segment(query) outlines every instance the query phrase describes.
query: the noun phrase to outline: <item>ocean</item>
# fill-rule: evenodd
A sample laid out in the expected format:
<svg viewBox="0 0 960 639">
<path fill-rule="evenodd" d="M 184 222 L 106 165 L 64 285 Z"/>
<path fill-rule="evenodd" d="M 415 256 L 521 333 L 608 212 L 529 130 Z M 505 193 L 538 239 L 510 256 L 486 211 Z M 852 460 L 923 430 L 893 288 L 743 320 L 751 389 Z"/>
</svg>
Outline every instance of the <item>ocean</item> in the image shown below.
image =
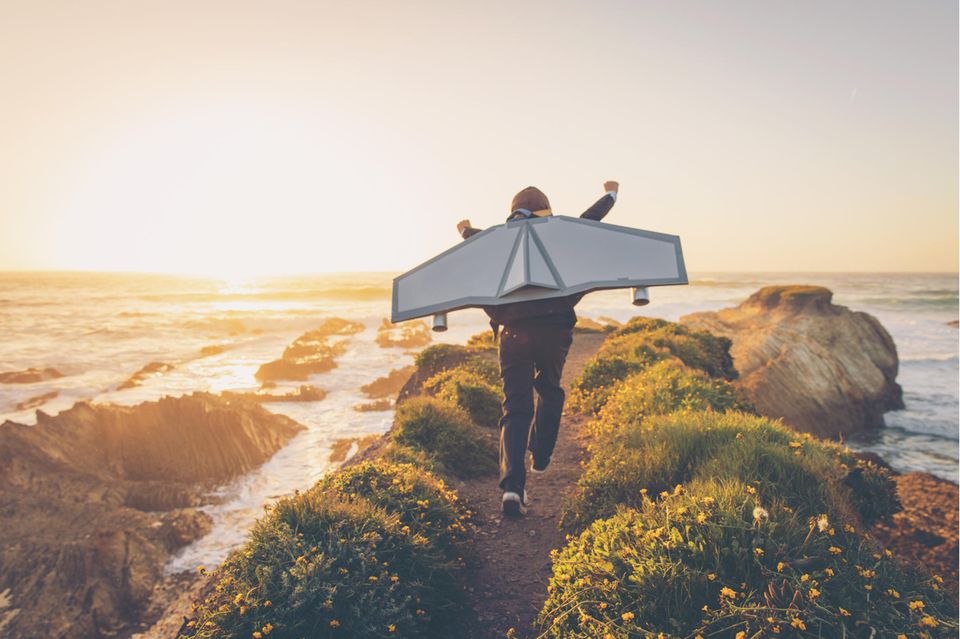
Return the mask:
<svg viewBox="0 0 960 639">
<path fill-rule="evenodd" d="M 330 316 L 361 321 L 367 329 L 351 338 L 335 369 L 309 380 L 330 394 L 321 402 L 266 404 L 269 410 L 288 415 L 308 428 L 258 470 L 217 489 L 217 504 L 204 507 L 214 518 L 215 532 L 181 550 L 166 567 L 170 573 L 218 563 L 245 539 L 248 528 L 267 502 L 310 485 L 333 467 L 328 458 L 335 439 L 387 432 L 392 412 L 358 412 L 352 407 L 367 400 L 359 387 L 414 360 L 406 349 L 380 347 L 374 342 L 378 325 L 389 315 L 390 274 L 341 274 L 227 281 L 204 278 L 145 274 L 0 272 L 0 372 L 53 366 L 65 376 L 34 384 L 0 384 L 0 419 L 35 424 L 35 409 L 16 409 L 24 400 L 55 392 L 39 409 L 53 415 L 82 400 L 129 405 L 192 391 L 257 390 L 254 373 L 260 364 L 279 357 L 286 345 Z M 734 306 L 762 286 L 773 284 L 817 284 L 832 289 L 835 303 L 876 316 L 894 338 L 900 359 L 899 379 L 907 409 L 886 414 L 886 428 L 845 442 L 853 449 L 875 451 L 899 471 L 926 471 L 957 483 L 960 412 L 958 396 L 958 328 L 947 324 L 958 319 L 958 279 L 957 274 L 693 273 L 690 286 L 651 288 L 651 304 L 640 309 L 630 305 L 626 290 L 591 293 L 576 307 L 580 316 L 625 321 L 638 314 L 675 320 L 686 313 Z M 460 343 L 489 328 L 481 311 L 452 312 L 447 333 L 434 334 L 434 341 Z M 174 365 L 169 372 L 147 379 L 141 387 L 117 390 L 122 381 L 151 361 Z M 201 347 L 222 346 L 219 354 L 200 357 Z"/>
</svg>

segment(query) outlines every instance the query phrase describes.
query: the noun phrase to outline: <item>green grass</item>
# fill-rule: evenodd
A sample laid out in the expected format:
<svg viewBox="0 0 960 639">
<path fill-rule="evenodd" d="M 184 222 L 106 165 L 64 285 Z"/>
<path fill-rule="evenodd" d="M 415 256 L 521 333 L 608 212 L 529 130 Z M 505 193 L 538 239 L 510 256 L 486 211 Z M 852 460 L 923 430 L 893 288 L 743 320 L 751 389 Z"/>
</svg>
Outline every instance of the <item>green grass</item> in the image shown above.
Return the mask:
<svg viewBox="0 0 960 639">
<path fill-rule="evenodd" d="M 643 497 L 635 509 L 623 509 L 608 518 L 600 519 L 553 556 L 554 568 L 540 622 L 546 636 L 562 639 L 661 637 L 896 637 L 902 632 L 911 637 L 956 637 L 957 629 L 955 603 L 945 598 L 939 582 L 900 564 L 849 525 L 844 526 L 824 515 L 808 515 L 789 505 L 780 490 L 752 491 L 754 484 L 729 475 L 698 478 L 660 498 Z"/>
<path fill-rule="evenodd" d="M 427 637 L 446 636 L 462 611 L 461 590 L 455 577 L 457 566 L 444 551 L 444 544 L 431 525 L 426 525 L 403 497 L 365 497 L 372 486 L 398 478 L 409 483 L 408 470 L 388 469 L 380 479 L 377 469 L 367 468 L 345 477 L 342 484 L 333 479 L 306 492 L 281 500 L 253 526 L 249 542 L 229 557 L 220 569 L 214 591 L 201 602 L 184 636 L 210 639 L 275 637 L 285 639 L 305 637 Z M 425 480 L 414 488 L 428 503 L 428 508 L 449 511 L 449 500 L 440 487 Z"/>
<path fill-rule="evenodd" d="M 737 376 L 729 351 L 731 344 L 730 340 L 700 331 L 693 331 L 681 325 L 663 320 L 635 318 L 611 334 L 571 386 L 570 408 L 589 414 L 597 414 L 621 382 L 635 373 L 664 360 L 679 362 L 691 368 L 700 370 L 712 377 L 725 380 L 735 380 Z"/>
<path fill-rule="evenodd" d="M 681 483 L 713 477 L 749 482 L 764 496 L 777 495 L 792 507 L 810 513 L 827 513 L 841 521 L 871 523 L 877 517 L 891 514 L 898 509 L 894 484 L 887 471 L 856 458 L 841 446 L 796 433 L 778 421 L 740 412 L 683 411 L 665 415 L 656 415 L 619 426 L 615 437 L 600 437 L 578 483 L 578 491 L 564 506 L 563 523 L 583 526 L 596 519 L 612 515 L 620 505 L 637 507 L 643 502 L 643 490 L 649 495 L 657 495 Z M 845 481 L 854 466 L 875 479 L 865 487 L 873 492 L 856 496 Z"/>
<path fill-rule="evenodd" d="M 396 412 L 395 421 L 390 437 L 393 442 L 422 452 L 437 463 L 440 470 L 461 477 L 473 477 L 495 473 L 498 467 L 498 453 L 497 442 L 492 434 L 483 430 L 472 422 L 466 412 L 449 402 L 429 397 L 414 397 L 399 405 Z"/>
<path fill-rule="evenodd" d="M 498 426 L 501 413 L 502 395 L 498 387 L 491 384 L 480 374 L 463 367 L 444 370 L 428 379 L 423 385 L 423 389 L 427 394 L 456 405 L 463 409 L 477 425 L 490 428 Z"/>
</svg>

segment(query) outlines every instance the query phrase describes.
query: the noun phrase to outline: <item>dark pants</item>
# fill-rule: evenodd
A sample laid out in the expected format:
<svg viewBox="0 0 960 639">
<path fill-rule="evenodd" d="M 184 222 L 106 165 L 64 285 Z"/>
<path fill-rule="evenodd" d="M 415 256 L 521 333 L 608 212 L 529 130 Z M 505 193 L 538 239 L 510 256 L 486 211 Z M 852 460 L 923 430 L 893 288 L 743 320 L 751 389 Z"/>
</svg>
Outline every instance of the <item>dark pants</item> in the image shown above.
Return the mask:
<svg viewBox="0 0 960 639">
<path fill-rule="evenodd" d="M 504 396 L 500 426 L 500 489 L 522 493 L 526 478 L 525 455 L 527 448 L 533 453 L 534 461 L 541 465 L 549 461 L 556 443 L 565 395 L 560 383 L 563 366 L 573 338 L 572 329 L 561 325 L 524 326 L 505 326 L 500 339 L 499 357 Z M 539 400 L 534 405 L 534 388 Z"/>
</svg>

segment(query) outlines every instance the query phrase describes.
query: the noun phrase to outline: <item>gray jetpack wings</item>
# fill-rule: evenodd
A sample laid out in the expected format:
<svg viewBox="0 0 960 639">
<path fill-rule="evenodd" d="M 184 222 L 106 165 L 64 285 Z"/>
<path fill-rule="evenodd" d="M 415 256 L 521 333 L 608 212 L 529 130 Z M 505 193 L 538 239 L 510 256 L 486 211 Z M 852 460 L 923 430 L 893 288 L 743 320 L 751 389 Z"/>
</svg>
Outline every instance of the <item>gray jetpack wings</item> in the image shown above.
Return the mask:
<svg viewBox="0 0 960 639">
<path fill-rule="evenodd" d="M 634 288 L 688 283 L 679 237 L 588 220 L 563 216 L 550 216 L 508 222 L 482 231 L 441 254 L 394 279 L 391 321 L 397 322 L 470 307 L 492 306 L 520 301 L 544 299 L 603 289 Z"/>
</svg>

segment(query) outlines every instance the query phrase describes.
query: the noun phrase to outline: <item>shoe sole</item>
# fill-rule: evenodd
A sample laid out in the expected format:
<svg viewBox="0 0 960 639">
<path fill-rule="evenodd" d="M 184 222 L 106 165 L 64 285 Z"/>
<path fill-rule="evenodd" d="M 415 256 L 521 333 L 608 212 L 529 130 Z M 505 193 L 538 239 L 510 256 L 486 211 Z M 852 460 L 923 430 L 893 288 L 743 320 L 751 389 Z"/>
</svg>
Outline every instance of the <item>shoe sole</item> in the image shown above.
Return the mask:
<svg viewBox="0 0 960 639">
<path fill-rule="evenodd" d="M 526 510 L 519 501 L 511 500 L 502 502 L 502 511 L 505 516 L 514 517 L 518 517 L 524 515 Z"/>
</svg>

